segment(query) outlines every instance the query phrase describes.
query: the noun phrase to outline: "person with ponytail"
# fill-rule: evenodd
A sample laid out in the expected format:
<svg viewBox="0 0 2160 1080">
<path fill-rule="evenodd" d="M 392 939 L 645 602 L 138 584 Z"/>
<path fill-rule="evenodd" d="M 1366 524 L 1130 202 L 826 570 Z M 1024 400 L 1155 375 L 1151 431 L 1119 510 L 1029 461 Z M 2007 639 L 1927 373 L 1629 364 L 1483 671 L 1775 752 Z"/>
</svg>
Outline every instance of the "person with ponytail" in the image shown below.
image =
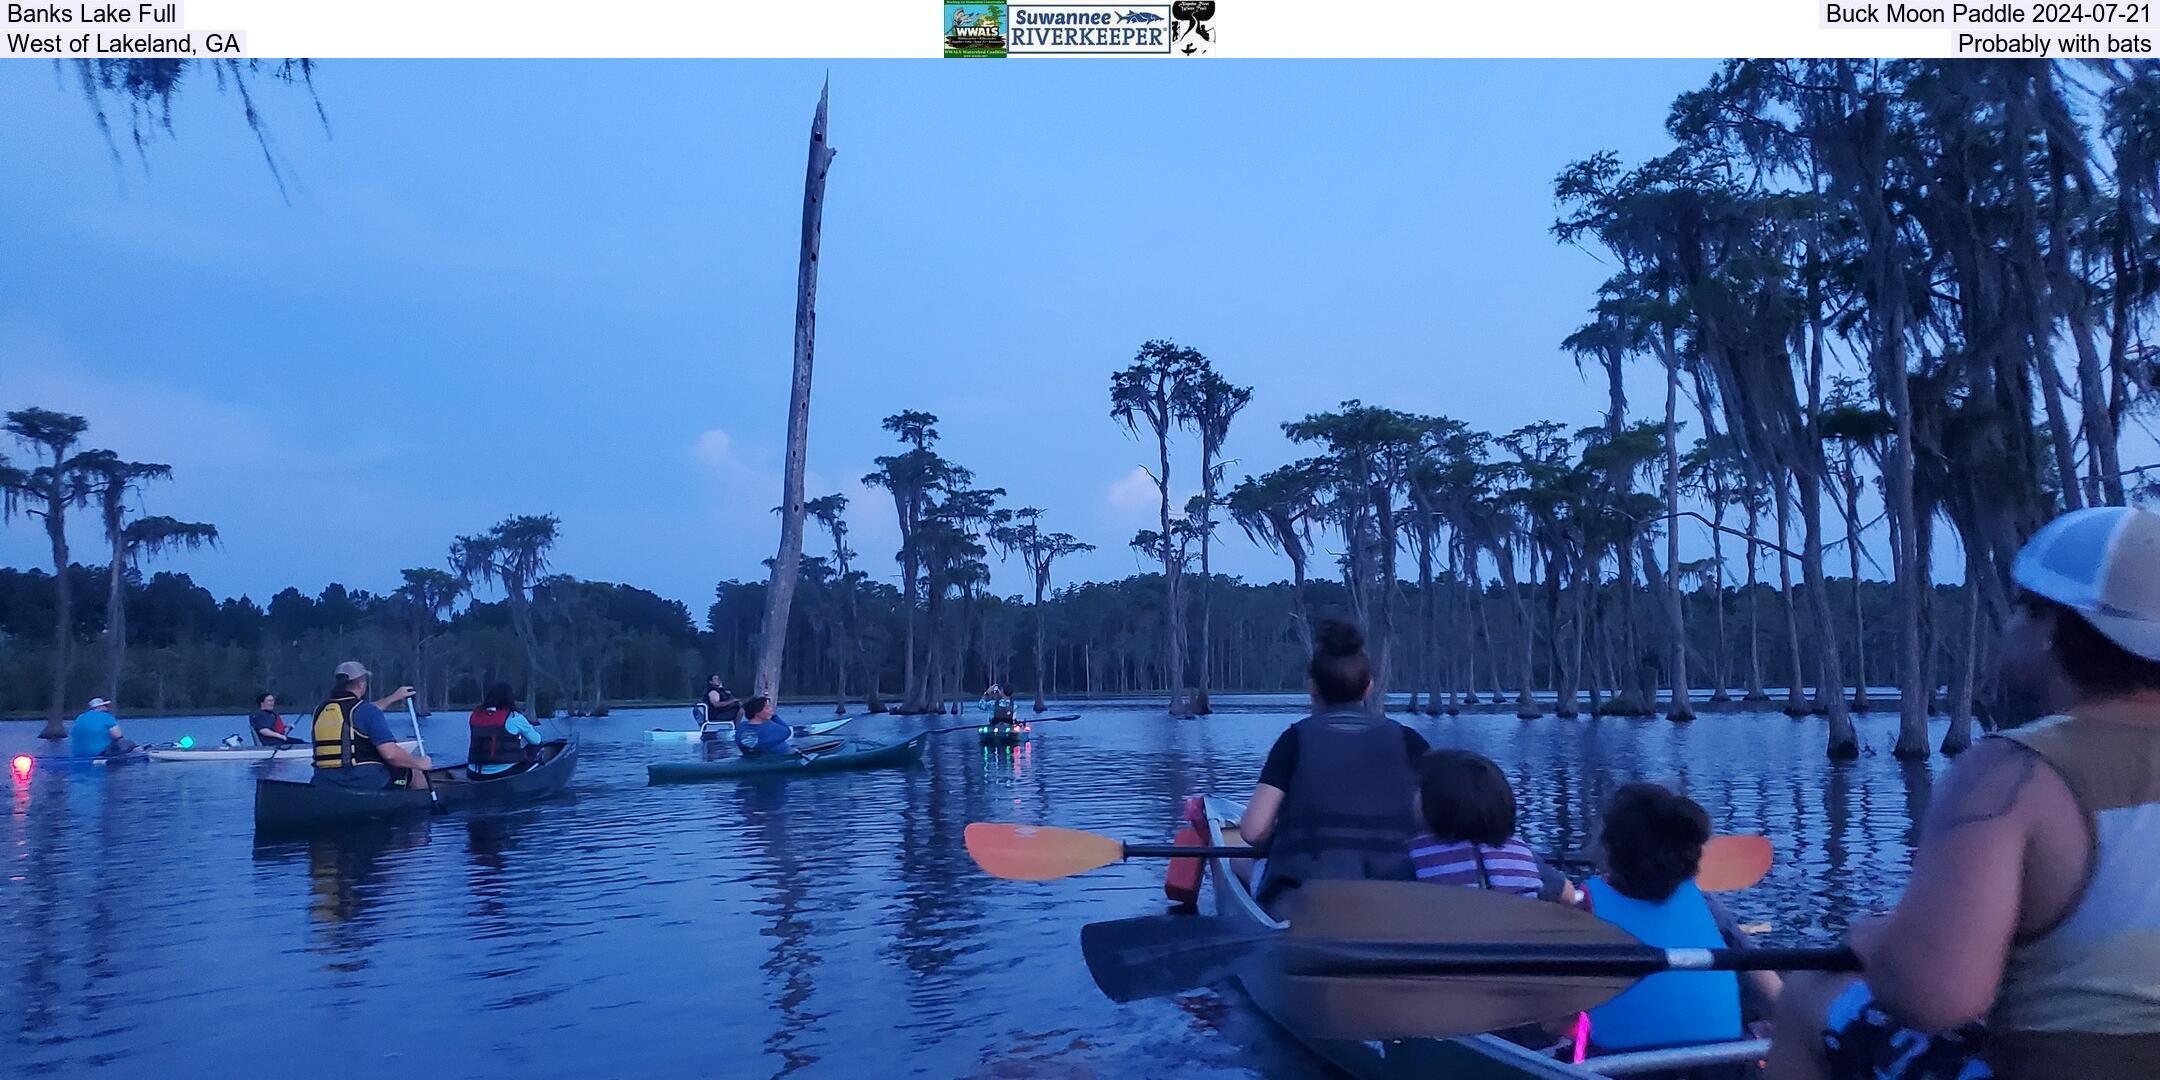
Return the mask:
<svg viewBox="0 0 2160 1080">
<path fill-rule="evenodd" d="M 1369 702 L 1374 675 L 1363 632 L 1351 622 L 1326 618 L 1316 627 L 1314 653 L 1307 671 L 1313 712 L 1282 733 L 1271 748 L 1239 826 L 1246 842 L 1268 849 L 1255 897 L 1267 905 L 1304 881 L 1332 879 L 1412 880 L 1416 876 L 1410 858 L 1411 840 L 1419 830 L 1413 809 L 1417 778 L 1412 765 L 1432 749 L 1422 735 L 1390 719 Z"/>
</svg>

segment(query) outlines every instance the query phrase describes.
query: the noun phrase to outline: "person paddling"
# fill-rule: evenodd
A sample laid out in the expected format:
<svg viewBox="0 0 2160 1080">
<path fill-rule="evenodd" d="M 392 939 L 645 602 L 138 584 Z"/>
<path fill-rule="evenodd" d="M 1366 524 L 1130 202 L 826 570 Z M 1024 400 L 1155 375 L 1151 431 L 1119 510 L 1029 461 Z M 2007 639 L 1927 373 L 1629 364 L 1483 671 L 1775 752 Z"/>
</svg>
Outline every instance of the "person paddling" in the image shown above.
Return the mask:
<svg viewBox="0 0 2160 1080">
<path fill-rule="evenodd" d="M 775 720 L 775 708 L 771 698 L 756 696 L 742 703 L 742 716 L 736 727 L 735 738 L 738 749 L 746 756 L 764 756 L 789 752 L 790 739 L 793 733 L 791 726 Z"/>
<path fill-rule="evenodd" d="M 303 741 L 290 734 L 290 729 L 277 710 L 276 696 L 268 691 L 258 694 L 255 711 L 250 715 L 249 724 L 257 745 L 269 747 L 287 747 L 300 745 Z"/>
<path fill-rule="evenodd" d="M 1428 830 L 1412 839 L 1411 854 L 1417 878 L 1430 883 L 1478 888 L 1572 904 L 1577 893 L 1566 877 L 1544 863 L 1516 833 L 1517 800 L 1505 775 L 1491 759 L 1469 750 L 1437 749 L 1417 760 L 1418 789 L 1414 810 Z"/>
<path fill-rule="evenodd" d="M 1314 712 L 1285 731 L 1272 746 L 1238 827 L 1245 842 L 1268 847 L 1255 898 L 1267 905 L 1303 881 L 1329 879 L 1413 879 L 1409 844 L 1417 829 L 1412 807 L 1415 778 L 1411 764 L 1431 750 L 1425 738 L 1366 706 L 1373 676 L 1362 631 L 1351 623 L 1329 618 L 1318 625 L 1307 679 Z"/>
<path fill-rule="evenodd" d="M 116 756 L 130 752 L 136 745 L 125 737 L 117 720 L 111 711 L 113 703 L 102 697 L 94 697 L 89 701 L 86 710 L 74 719 L 69 734 L 71 754 L 76 757 L 87 758 Z"/>
<path fill-rule="evenodd" d="M 531 764 L 536 760 L 532 749 L 543 741 L 537 726 L 518 710 L 513 689 L 507 682 L 495 682 L 487 688 L 481 707 L 469 714 L 468 771 L 478 776 L 498 776 Z"/>
<path fill-rule="evenodd" d="M 393 786 L 423 789 L 428 786 L 426 771 L 433 763 L 426 757 L 408 752 L 394 740 L 384 710 L 400 704 L 414 694 L 413 687 L 402 687 L 376 702 L 365 700 L 370 674 L 357 660 L 338 664 L 330 696 L 313 715 L 313 782 L 362 789 L 380 789 Z"/>
<path fill-rule="evenodd" d="M 1780 1014 L 1770 1073 L 1785 1080 L 1830 1077 L 2144 1080 L 2160 1071 L 2160 812 L 2160 515 L 2120 506 L 2071 511 L 2040 529 L 2017 555 L 2011 577 L 2021 591 L 2002 637 L 2000 670 L 2007 690 L 2031 696 L 2047 718 L 1981 739 L 1935 784 L 1905 892 L 1891 912 L 1853 924 L 1847 941 L 1865 967 L 1864 981 L 1795 977 Z"/>
<path fill-rule="evenodd" d="M 1695 886 L 1703 849 L 1712 836 L 1710 817 L 1698 803 L 1654 783 L 1634 782 L 1616 789 L 1604 807 L 1599 841 L 1604 871 L 1584 884 L 1585 908 L 1646 943 L 1663 948 L 1748 948 L 1752 944 L 1730 913 Z M 1588 1014 L 1590 1041 L 1601 1052 L 1636 1050 L 1736 1040 L 1745 1037 L 1740 978 L 1728 971 L 1654 974 Z M 1749 974 L 1751 992 L 1760 996 L 1758 1010 L 1766 1014 L 1779 989 L 1777 975 L 1760 972 Z"/>
</svg>

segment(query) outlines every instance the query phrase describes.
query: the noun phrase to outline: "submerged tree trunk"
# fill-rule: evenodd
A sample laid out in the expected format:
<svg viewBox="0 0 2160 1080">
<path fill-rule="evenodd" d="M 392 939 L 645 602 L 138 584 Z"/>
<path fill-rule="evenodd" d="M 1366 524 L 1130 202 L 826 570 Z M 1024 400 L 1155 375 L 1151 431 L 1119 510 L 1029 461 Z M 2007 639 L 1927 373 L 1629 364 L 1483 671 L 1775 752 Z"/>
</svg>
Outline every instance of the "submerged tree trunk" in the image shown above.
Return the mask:
<svg viewBox="0 0 2160 1080">
<path fill-rule="evenodd" d="M 826 139 L 828 86 L 822 91 L 810 131 L 801 231 L 790 409 L 788 417 L 780 544 L 766 595 L 761 646 L 754 683 L 758 695 L 776 698 L 780 688 L 790 608 L 799 572 L 805 511 L 804 478 L 814 353 L 818 264 L 821 240 L 822 206 L 828 169 L 834 154 Z"/>
<path fill-rule="evenodd" d="M 1820 698 L 1829 720 L 1829 734 L 1826 752 L 1832 760 L 1851 760 L 1859 755 L 1857 735 L 1840 688 L 1843 684 L 1834 615 L 1829 602 L 1823 562 L 1821 484 L 1811 477 L 1801 477 L 1800 496 L 1804 534 L 1802 551 L 1804 572 L 1817 634 L 1820 657 Z"/>
<path fill-rule="evenodd" d="M 1849 450 L 1847 456 L 1848 475 L 1844 484 L 1846 517 L 1849 534 L 1847 540 L 1850 581 L 1850 592 L 1855 630 L 1855 668 L 1852 712 L 1866 714 L 1871 708 L 1868 695 L 1866 625 L 1860 580 L 1861 542 L 1858 509 L 1859 482 L 1857 476 L 1850 473 L 1853 466 Z"/>
</svg>

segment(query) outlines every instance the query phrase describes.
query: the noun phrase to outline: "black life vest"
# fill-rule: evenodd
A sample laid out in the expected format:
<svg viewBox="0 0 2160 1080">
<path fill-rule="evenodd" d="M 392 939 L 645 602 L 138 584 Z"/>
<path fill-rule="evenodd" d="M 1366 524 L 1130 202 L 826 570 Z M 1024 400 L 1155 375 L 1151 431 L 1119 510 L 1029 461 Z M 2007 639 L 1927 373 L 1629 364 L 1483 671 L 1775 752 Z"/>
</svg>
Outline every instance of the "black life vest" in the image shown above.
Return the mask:
<svg viewBox="0 0 2160 1080">
<path fill-rule="evenodd" d="M 1002 723 L 1011 723 L 1015 720 L 1016 714 L 1013 701 L 1008 698 L 1001 698 L 994 703 L 992 713 L 993 722 Z"/>
<path fill-rule="evenodd" d="M 732 700 L 734 694 L 725 687 L 714 688 L 708 687 L 706 691 L 707 698 L 700 699 L 706 710 L 704 723 L 733 723 L 738 721 L 741 711 L 740 701 Z M 717 702 L 729 702 L 723 706 Z"/>
<path fill-rule="evenodd" d="M 316 769 L 336 769 L 387 763 L 372 740 L 356 729 L 352 722 L 352 713 L 361 701 L 356 695 L 347 694 L 331 698 L 318 708 L 312 720 L 313 764 Z"/>
<path fill-rule="evenodd" d="M 1327 879 L 1413 880 L 1416 874 L 1408 852 L 1418 828 L 1413 809 L 1415 778 L 1401 725 L 1351 706 L 1306 717 L 1293 727 L 1298 741 L 1297 763 L 1271 836 L 1261 897 L 1265 901 L 1298 882 Z"/>
<path fill-rule="evenodd" d="M 506 723 L 511 713 L 506 710 L 479 709 L 469 715 L 470 740 L 467 763 L 474 765 L 518 764 L 529 760 L 529 755 L 523 739 L 507 730 Z"/>
</svg>

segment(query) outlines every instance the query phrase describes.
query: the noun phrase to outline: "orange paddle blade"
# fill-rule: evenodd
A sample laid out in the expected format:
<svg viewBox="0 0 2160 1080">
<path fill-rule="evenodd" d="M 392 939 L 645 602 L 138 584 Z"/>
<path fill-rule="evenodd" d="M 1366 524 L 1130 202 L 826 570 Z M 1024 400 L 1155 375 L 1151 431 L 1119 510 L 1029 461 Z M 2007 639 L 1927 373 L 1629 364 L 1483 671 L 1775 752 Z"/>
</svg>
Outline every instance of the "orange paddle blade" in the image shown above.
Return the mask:
<svg viewBox="0 0 2160 1080">
<path fill-rule="evenodd" d="M 1766 875 L 1773 863 L 1773 848 L 1767 837 L 1760 835 L 1716 835 L 1705 845 L 1696 882 L 1700 889 L 1711 892 L 1734 891 L 1752 887 Z"/>
<path fill-rule="evenodd" d="M 975 822 L 967 825 L 964 833 L 966 850 L 979 867 L 994 877 L 1011 880 L 1053 880 L 1089 871 L 1122 860 L 1124 851 L 1122 843 L 1114 838 L 1076 830 L 1052 827 Z"/>
</svg>

